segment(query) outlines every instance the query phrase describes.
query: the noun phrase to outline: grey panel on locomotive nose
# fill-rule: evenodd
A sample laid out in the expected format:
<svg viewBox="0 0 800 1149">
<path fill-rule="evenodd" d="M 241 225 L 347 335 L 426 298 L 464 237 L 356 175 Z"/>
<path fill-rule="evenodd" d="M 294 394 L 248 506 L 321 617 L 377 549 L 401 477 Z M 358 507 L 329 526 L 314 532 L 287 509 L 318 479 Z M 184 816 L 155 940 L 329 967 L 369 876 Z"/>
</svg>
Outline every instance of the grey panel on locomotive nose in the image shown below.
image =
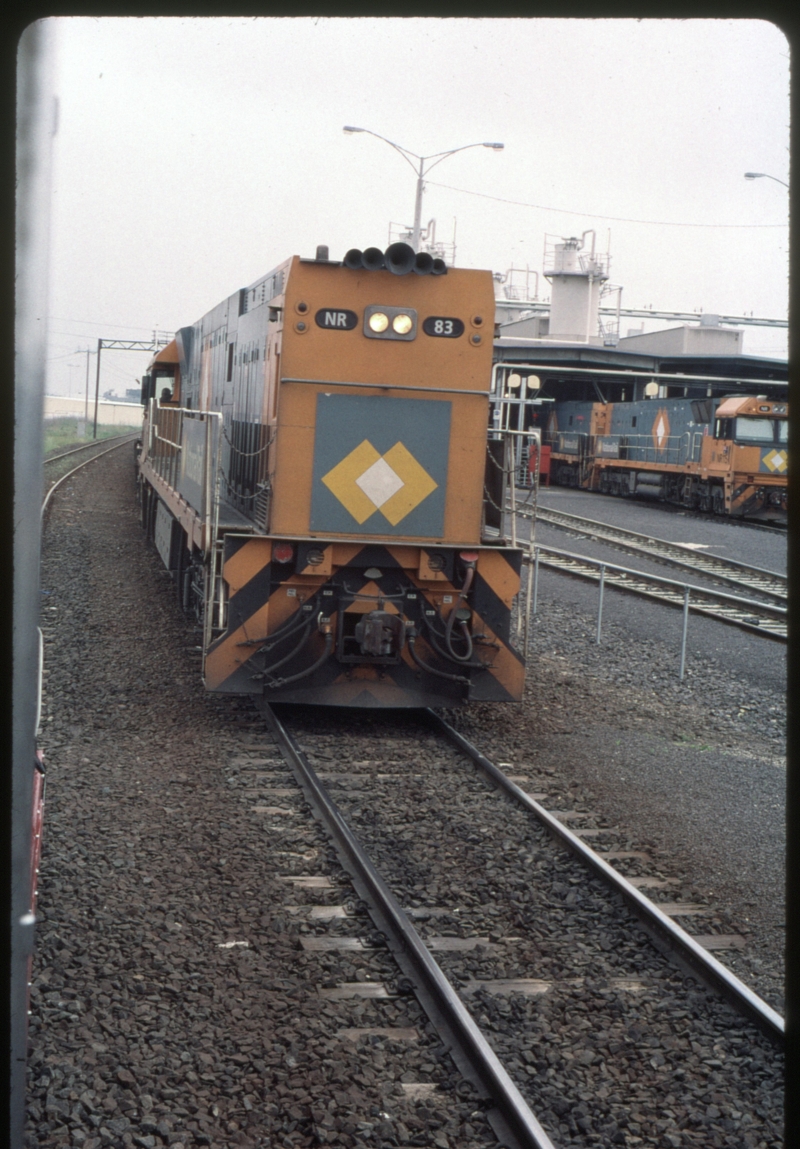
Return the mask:
<svg viewBox="0 0 800 1149">
<path fill-rule="evenodd" d="M 444 517 L 452 403 L 439 400 L 394 399 L 383 396 L 352 396 L 319 394 L 317 400 L 310 530 L 336 533 L 441 538 L 444 532 Z M 366 440 L 382 457 L 400 442 L 436 484 L 435 488 L 398 522 L 393 525 L 378 507 L 360 524 L 322 480 Z"/>
</svg>

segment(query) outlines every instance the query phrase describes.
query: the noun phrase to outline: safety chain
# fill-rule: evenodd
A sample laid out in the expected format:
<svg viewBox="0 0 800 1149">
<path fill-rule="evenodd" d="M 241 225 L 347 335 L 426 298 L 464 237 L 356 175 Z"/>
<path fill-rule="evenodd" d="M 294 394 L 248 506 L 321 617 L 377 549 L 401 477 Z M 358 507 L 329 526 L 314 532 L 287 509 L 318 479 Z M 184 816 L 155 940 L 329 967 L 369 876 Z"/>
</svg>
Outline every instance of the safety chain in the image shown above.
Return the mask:
<svg viewBox="0 0 800 1149">
<path fill-rule="evenodd" d="M 230 481 L 226 473 L 222 470 L 220 473 L 227 489 L 228 495 L 234 495 L 236 499 L 243 501 L 250 501 L 258 499 L 266 491 L 271 491 L 271 487 L 269 481 L 260 484 L 254 494 L 244 494 L 237 490 Z"/>
<path fill-rule="evenodd" d="M 275 440 L 277 433 L 273 431 L 266 443 L 254 452 L 245 452 L 234 445 L 228 435 L 227 430 L 223 424 L 222 432 L 225 439 L 233 452 L 234 452 L 241 458 L 253 458 L 257 457 L 267 450 Z"/>
<path fill-rule="evenodd" d="M 495 467 L 495 468 L 501 472 L 503 476 L 507 478 L 515 471 L 516 467 L 506 469 L 503 464 L 497 462 L 494 458 L 490 451 L 486 450 L 487 457 Z"/>
</svg>

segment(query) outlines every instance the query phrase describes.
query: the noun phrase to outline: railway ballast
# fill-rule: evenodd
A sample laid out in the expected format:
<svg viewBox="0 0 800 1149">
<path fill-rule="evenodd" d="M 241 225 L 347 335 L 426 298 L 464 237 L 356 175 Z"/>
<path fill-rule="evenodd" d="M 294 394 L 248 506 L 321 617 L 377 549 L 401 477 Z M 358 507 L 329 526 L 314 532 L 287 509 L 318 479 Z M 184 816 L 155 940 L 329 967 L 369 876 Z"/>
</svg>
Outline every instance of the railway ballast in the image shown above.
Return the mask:
<svg viewBox="0 0 800 1149">
<path fill-rule="evenodd" d="M 174 589 L 155 556 L 142 550 L 129 457 L 124 451 L 103 461 L 103 484 L 76 476 L 62 487 L 46 526 L 43 597 L 48 657 L 44 717 L 50 764 L 49 814 L 42 874 L 40 944 L 34 980 L 31 1136 L 33 1145 L 180 1145 L 340 1144 L 355 1147 L 413 1143 L 473 1149 L 494 1143 L 480 1097 L 455 1074 L 448 1053 L 423 1016 L 255 713 L 236 699 L 202 694 L 190 663 L 199 657 L 196 634 L 174 609 Z M 396 819 L 394 856 L 408 871 L 401 894 L 427 936 L 445 939 L 439 952 L 477 1019 L 499 1041 L 513 1026 L 532 1026 L 508 1062 L 515 1079 L 546 1097 L 541 1118 L 558 1144 L 584 1146 L 605 1135 L 613 1144 L 728 1145 L 731 1139 L 778 1145 L 779 1077 L 773 1050 L 744 1022 L 715 1029 L 725 1010 L 655 957 L 660 977 L 631 962 L 643 990 L 601 983 L 632 949 L 573 950 L 583 963 L 583 985 L 571 984 L 553 932 L 526 953 L 518 937 L 541 897 L 564 922 L 593 915 L 597 890 L 584 890 L 567 864 L 558 876 L 533 884 L 513 811 L 496 796 L 484 806 L 485 784 L 465 777 L 450 753 L 430 756 L 421 737 L 409 748 L 380 715 L 359 719 L 372 753 L 337 721 L 318 730 L 314 752 L 320 770 L 338 775 L 341 749 L 347 777 L 336 783 L 353 818 L 380 834 L 371 812 Z M 702 731 L 690 684 L 675 692 L 670 708 L 653 701 L 646 736 L 613 684 L 589 658 L 580 677 L 570 663 L 578 650 L 580 620 L 572 612 L 546 618 L 532 634 L 537 661 L 532 695 L 523 707 L 477 707 L 459 719 L 472 737 L 522 774 L 560 809 L 589 802 L 606 829 L 614 827 L 600 786 L 591 805 L 591 769 L 635 766 L 634 744 L 650 737 L 656 766 L 708 754 L 719 789 L 723 760 L 747 746 L 762 777 L 767 750 L 780 755 L 779 729 L 767 745 L 756 713 L 738 714 L 748 683 L 707 675 L 729 717 Z M 663 875 L 679 879 L 674 897 L 706 906 L 710 933 L 748 932 L 746 949 L 728 959 L 780 1009 L 780 961 L 775 922 L 758 881 L 768 881 L 772 855 L 746 868 L 726 840 L 711 863 L 687 836 L 682 857 L 636 783 L 627 791 L 620 849 L 654 853 Z M 534 975 L 551 985 L 535 997 L 497 993 L 488 982 Z M 612 724 L 600 754 L 570 719 L 578 701 L 585 731 Z M 468 930 L 448 902 L 454 881 L 477 916 Z M 599 1031 L 586 991 L 617 1007 L 613 1023 Z M 380 774 L 396 775 L 394 808 L 369 787 Z M 625 1073 L 598 1091 L 588 1083 L 604 1062 L 618 1069 Z M 739 893 L 714 880 L 714 869 L 739 871 Z M 439 825 L 434 836 L 417 835 L 423 805 Z M 447 810 L 457 778 L 467 788 L 456 818 Z M 480 881 L 456 868 L 456 838 Z M 91 489 L 97 502 L 92 512 L 72 497 Z M 508 873 L 517 879 L 513 898 L 500 897 Z M 672 1004 L 660 1010 L 647 1004 L 663 991 Z M 706 737 L 707 753 L 677 736 Z M 677 1057 L 685 1071 L 665 1092 Z M 704 837 L 718 841 L 720 825 L 708 822 Z M 686 1036 L 698 1018 L 701 1027 L 693 1049 Z M 769 823 L 751 809 L 755 832 Z M 610 672 L 612 653 L 595 650 Z"/>
</svg>

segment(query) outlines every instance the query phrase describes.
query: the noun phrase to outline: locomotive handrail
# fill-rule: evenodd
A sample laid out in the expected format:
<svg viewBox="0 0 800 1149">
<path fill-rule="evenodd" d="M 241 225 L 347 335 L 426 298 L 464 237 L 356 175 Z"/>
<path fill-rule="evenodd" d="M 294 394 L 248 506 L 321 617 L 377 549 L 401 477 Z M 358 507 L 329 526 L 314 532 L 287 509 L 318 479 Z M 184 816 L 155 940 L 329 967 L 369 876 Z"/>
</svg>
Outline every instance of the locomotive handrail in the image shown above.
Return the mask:
<svg viewBox="0 0 800 1149">
<path fill-rule="evenodd" d="M 605 437 L 620 438 L 620 460 L 631 463 L 656 463 L 663 466 L 682 466 L 689 461 L 689 445 L 687 438 L 690 433 L 686 431 L 680 435 L 670 435 L 665 437 L 663 446 L 652 443 L 652 433 L 622 433 Z M 630 451 L 642 454 L 631 455 Z M 626 452 L 623 457 L 622 450 Z"/>
<path fill-rule="evenodd" d="M 156 426 L 155 433 L 155 437 L 158 442 L 164 443 L 175 448 L 176 450 L 181 451 L 183 446 L 179 443 L 176 443 L 159 434 Z"/>
</svg>

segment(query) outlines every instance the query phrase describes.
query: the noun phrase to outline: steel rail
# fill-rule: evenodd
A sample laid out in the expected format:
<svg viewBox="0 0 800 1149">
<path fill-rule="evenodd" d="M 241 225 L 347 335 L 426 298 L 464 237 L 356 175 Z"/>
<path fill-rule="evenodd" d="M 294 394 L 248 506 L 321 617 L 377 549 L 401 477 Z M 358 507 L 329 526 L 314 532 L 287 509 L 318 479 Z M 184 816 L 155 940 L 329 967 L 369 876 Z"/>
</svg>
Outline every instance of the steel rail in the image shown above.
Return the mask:
<svg viewBox="0 0 800 1149">
<path fill-rule="evenodd" d="M 454 743 L 504 792 L 534 815 L 545 827 L 551 835 L 565 845 L 608 885 L 621 896 L 658 948 L 688 968 L 758 1026 L 763 1033 L 782 1047 L 784 1040 L 784 1019 L 693 938 L 576 835 L 513 782 L 462 735 L 432 710 L 427 710 L 430 719 Z"/>
<path fill-rule="evenodd" d="M 786 575 L 713 555 L 698 553 L 686 545 L 635 532 L 596 520 L 539 506 L 536 512 L 536 521 L 584 534 L 596 539 L 607 540 L 618 549 L 628 553 L 637 554 L 701 573 L 726 583 L 747 588 L 784 603 L 788 596 L 788 580 Z M 521 510 L 518 504 L 516 514 L 531 519 L 534 513 Z"/>
<path fill-rule="evenodd" d="M 410 921 L 374 867 L 299 746 L 268 704 L 262 701 L 258 705 L 299 783 L 334 839 L 343 864 L 352 877 L 359 894 L 370 906 L 370 915 L 384 934 L 398 963 L 415 981 L 420 1002 L 450 1051 L 461 1073 L 495 1103 L 486 1115 L 502 1143 L 526 1149 L 556 1149 L 541 1126 Z"/>
<path fill-rule="evenodd" d="M 61 484 L 91 462 L 123 446 L 137 437 L 134 435 L 130 435 L 119 442 L 114 443 L 113 446 L 107 448 L 92 455 L 62 476 L 51 485 L 46 494 L 43 501 L 41 511 L 42 518 L 48 506 L 52 495 Z"/>
<path fill-rule="evenodd" d="M 535 562 L 537 553 L 539 565 L 591 581 L 599 582 L 603 570 L 605 584 L 667 604 L 684 608 L 686 587 L 690 593 L 689 610 L 741 628 L 770 639 L 782 642 L 787 642 L 787 608 L 684 583 L 551 547 L 535 544 L 533 557 L 526 553 L 523 560 L 527 563 Z"/>
<path fill-rule="evenodd" d="M 119 440 L 122 442 L 114 444 L 118 445 L 127 440 L 135 438 L 138 432 L 128 432 L 123 435 L 113 436 L 105 440 L 93 440 L 89 443 L 83 444 L 58 453 L 49 455 L 44 458 L 43 463 L 46 466 L 50 463 L 97 446 L 101 443 L 109 443 L 110 439 Z"/>
</svg>

